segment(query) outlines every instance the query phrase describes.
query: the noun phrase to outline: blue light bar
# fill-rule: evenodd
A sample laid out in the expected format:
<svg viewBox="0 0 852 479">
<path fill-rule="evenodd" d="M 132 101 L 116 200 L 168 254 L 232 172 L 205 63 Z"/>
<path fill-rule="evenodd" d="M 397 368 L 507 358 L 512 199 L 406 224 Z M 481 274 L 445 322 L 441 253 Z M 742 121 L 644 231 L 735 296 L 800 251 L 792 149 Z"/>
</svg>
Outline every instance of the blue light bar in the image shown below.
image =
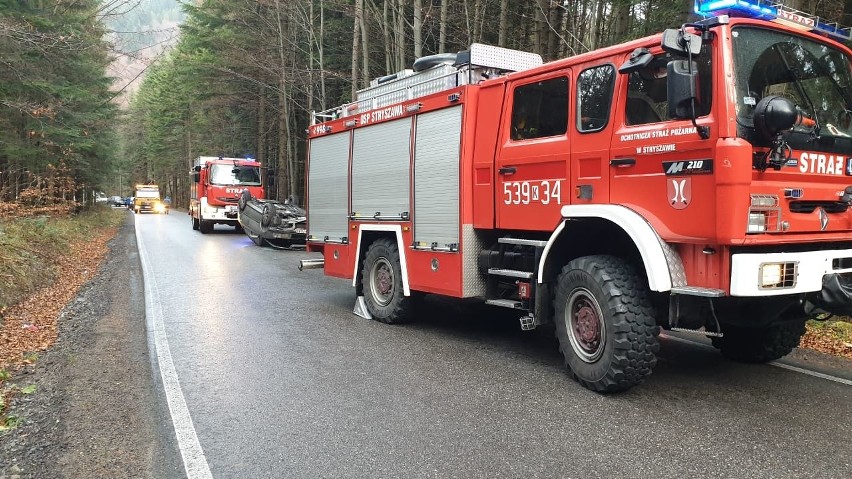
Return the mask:
<svg viewBox="0 0 852 479">
<path fill-rule="evenodd" d="M 707 17 L 723 15 L 762 19 L 813 32 L 826 35 L 842 41 L 852 41 L 852 28 L 841 26 L 836 23 L 826 21 L 816 16 L 796 10 L 775 2 L 766 2 L 759 0 L 695 0 L 695 13 Z"/>
</svg>

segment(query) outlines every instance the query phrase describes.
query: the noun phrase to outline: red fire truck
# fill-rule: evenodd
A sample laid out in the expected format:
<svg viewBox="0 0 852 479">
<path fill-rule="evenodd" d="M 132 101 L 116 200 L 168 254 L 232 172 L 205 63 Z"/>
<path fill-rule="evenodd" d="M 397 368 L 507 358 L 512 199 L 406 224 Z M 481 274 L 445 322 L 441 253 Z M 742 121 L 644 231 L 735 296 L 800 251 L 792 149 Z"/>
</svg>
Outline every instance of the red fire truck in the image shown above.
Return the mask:
<svg viewBox="0 0 852 479">
<path fill-rule="evenodd" d="M 489 304 L 519 310 L 522 329 L 553 323 L 568 370 L 584 387 L 601 392 L 624 390 L 641 382 L 655 366 L 659 328 L 706 334 L 727 358 L 763 363 L 779 358 L 798 345 L 806 319 L 852 312 L 852 76 L 849 50 L 838 41 L 852 38 L 850 30 L 775 4 L 720 0 L 696 8 L 707 18 L 653 36 L 544 64 L 537 55 L 476 44 L 463 53 L 422 58 L 411 69 L 375 81 L 351 103 L 315 115 L 309 134 L 307 197 L 309 250 L 323 253 L 323 259 L 302 261 L 301 268 L 323 267 L 326 274 L 351 280 L 356 290 L 355 314 L 389 323 L 403 322 L 422 293 L 482 299 Z"/>
<path fill-rule="evenodd" d="M 264 199 L 261 171 L 261 164 L 251 159 L 200 156 L 195 160 L 193 170 L 190 172 L 193 178 L 191 189 L 189 212 L 193 229 L 205 234 L 212 232 L 215 224 L 223 224 L 238 227 L 238 201 L 242 190 L 248 190 L 252 197 Z"/>
</svg>

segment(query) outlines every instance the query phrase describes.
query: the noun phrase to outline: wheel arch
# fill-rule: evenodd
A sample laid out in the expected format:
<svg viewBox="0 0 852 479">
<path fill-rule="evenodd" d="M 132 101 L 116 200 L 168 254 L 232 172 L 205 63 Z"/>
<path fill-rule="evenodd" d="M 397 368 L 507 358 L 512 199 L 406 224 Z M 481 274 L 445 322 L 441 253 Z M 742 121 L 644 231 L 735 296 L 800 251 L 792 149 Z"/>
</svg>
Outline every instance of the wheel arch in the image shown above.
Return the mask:
<svg viewBox="0 0 852 479">
<path fill-rule="evenodd" d="M 403 292 L 406 297 L 411 295 L 408 275 L 406 249 L 403 242 L 402 229 L 400 225 L 390 224 L 364 224 L 359 226 L 355 262 L 354 260 L 353 285 L 356 289 L 357 295 L 362 295 L 363 281 L 361 272 L 366 253 L 372 243 L 379 239 L 386 238 L 396 242 L 400 257 L 400 269 L 402 274 Z"/>
<path fill-rule="evenodd" d="M 664 242 L 649 223 L 637 213 L 625 207 L 617 205 L 571 205 L 561 208 L 563 219 L 552 234 L 545 247 L 539 262 L 539 283 L 555 280 L 562 266 L 574 258 L 595 254 L 608 254 L 620 257 L 632 262 L 638 270 L 644 273 L 651 291 L 660 292 L 670 291 L 672 287 L 685 285 L 685 276 L 681 259 L 671 246 Z"/>
</svg>

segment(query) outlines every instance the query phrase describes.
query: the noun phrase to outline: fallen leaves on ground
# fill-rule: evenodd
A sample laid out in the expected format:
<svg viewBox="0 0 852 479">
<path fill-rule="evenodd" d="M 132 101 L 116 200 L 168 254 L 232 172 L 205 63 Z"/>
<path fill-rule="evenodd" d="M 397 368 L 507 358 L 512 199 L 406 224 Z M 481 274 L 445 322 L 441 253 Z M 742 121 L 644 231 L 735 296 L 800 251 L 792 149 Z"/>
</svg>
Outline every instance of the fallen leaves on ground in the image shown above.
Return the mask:
<svg viewBox="0 0 852 479">
<path fill-rule="evenodd" d="M 824 353 L 847 358 L 852 360 L 852 322 L 848 321 L 849 317 L 842 319 L 830 319 L 823 322 L 811 321 L 807 324 L 807 331 L 801 340 L 800 347 L 811 349 Z"/>
<path fill-rule="evenodd" d="M 108 250 L 107 243 L 117 232 L 117 228 L 107 228 L 84 241 L 72 243 L 67 253 L 57 260 L 57 279 L 54 284 L 42 288 L 29 298 L 3 311 L 3 320 L 0 329 L 0 369 L 14 369 L 22 365 L 33 361 L 34 353 L 48 349 L 57 339 L 57 325 L 61 311 L 76 295 L 80 287 L 94 277 L 101 262 Z"/>
</svg>

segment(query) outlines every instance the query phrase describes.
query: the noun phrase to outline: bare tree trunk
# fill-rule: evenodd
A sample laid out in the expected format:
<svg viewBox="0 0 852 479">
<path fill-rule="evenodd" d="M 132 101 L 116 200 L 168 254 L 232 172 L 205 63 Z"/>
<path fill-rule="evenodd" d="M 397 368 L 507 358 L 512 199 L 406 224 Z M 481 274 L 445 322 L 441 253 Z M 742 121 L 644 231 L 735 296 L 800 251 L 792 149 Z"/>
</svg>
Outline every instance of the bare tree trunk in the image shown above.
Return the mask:
<svg viewBox="0 0 852 479">
<path fill-rule="evenodd" d="M 422 44 L 422 0 L 413 0 L 413 37 L 414 57 L 415 59 L 423 57 Z"/>
<path fill-rule="evenodd" d="M 484 14 L 483 0 L 475 0 L 474 7 L 473 35 L 473 42 L 480 42 L 482 37 L 482 26 Z"/>
<path fill-rule="evenodd" d="M 535 21 L 534 32 L 533 34 L 534 52 L 539 54 L 543 57 L 546 57 L 546 39 L 548 28 L 546 22 L 546 9 L 548 8 L 549 0 L 537 0 L 533 8 L 535 9 L 534 15 Z"/>
<path fill-rule="evenodd" d="M 612 43 L 622 41 L 626 38 L 629 24 L 631 4 L 631 0 L 617 0 L 612 4 L 614 23 L 614 30 L 610 37 Z"/>
<path fill-rule="evenodd" d="M 365 13 L 366 9 L 363 4 L 365 3 L 369 6 L 371 0 L 357 0 L 362 2 L 362 10 L 360 20 L 362 44 L 361 48 L 363 61 L 362 77 L 363 81 L 362 87 L 368 86 L 370 79 L 370 64 L 369 59 L 370 55 L 369 42 L 369 23 L 367 20 L 367 16 Z"/>
<path fill-rule="evenodd" d="M 324 60 L 324 0 L 320 0 L 320 22 L 319 29 L 320 29 L 318 45 L 319 66 L 320 72 L 320 110 L 324 110 L 327 104 L 325 75 Z"/>
<path fill-rule="evenodd" d="M 501 0 L 500 6 L 499 23 L 498 42 L 498 46 L 502 47 L 506 47 L 506 43 L 508 24 L 508 12 L 509 4 L 508 0 Z"/>
<path fill-rule="evenodd" d="M 315 87 L 315 72 L 314 68 L 315 64 L 315 45 L 319 43 L 316 39 L 316 32 L 314 26 L 314 0 L 309 0 L 308 29 L 309 36 L 308 47 L 308 54 L 309 54 L 307 71 L 308 75 L 307 94 L 307 111 L 311 112 L 315 111 L 314 107 Z"/>
<path fill-rule="evenodd" d="M 277 176 L 279 180 L 276 185 L 276 193 L 273 199 L 277 199 L 281 196 L 278 193 L 282 184 L 286 187 L 290 185 L 289 152 L 289 105 L 287 73 L 288 64 L 286 60 L 285 45 L 288 29 L 284 18 L 282 18 L 280 0 L 275 0 L 278 29 L 278 50 L 280 64 L 278 102 L 279 109 L 278 148 L 278 167 Z"/>
<path fill-rule="evenodd" d="M 560 8 L 552 6 L 549 1 L 549 11 L 547 14 L 548 21 L 547 48 L 547 58 L 550 60 L 557 58 L 558 54 L 558 45 L 559 37 L 557 34 L 556 27 L 559 23 L 559 14 L 561 10 Z"/>
<path fill-rule="evenodd" d="M 262 85 L 259 88 L 259 93 L 257 119 L 257 139 L 256 143 L 257 147 L 256 155 L 256 160 L 261 163 L 265 163 L 266 157 L 266 87 Z"/>
<path fill-rule="evenodd" d="M 397 6 L 395 36 L 397 47 L 397 67 L 395 71 L 400 71 L 406 68 L 405 45 L 405 0 L 397 0 Z"/>
<path fill-rule="evenodd" d="M 389 74 L 393 72 L 392 67 L 392 59 L 396 57 L 395 52 L 393 49 L 394 44 L 391 40 L 390 24 L 394 24 L 389 12 L 389 2 L 393 0 L 383 0 L 382 23 L 382 28 L 384 40 L 385 64 L 385 73 Z"/>
<path fill-rule="evenodd" d="M 441 0 L 440 20 L 439 37 L 439 53 L 443 53 L 446 52 L 447 28 L 447 22 L 448 6 L 451 0 Z"/>
<path fill-rule="evenodd" d="M 351 68 L 351 94 L 350 98 L 354 100 L 358 89 L 359 81 L 358 67 L 360 52 L 361 40 L 360 36 L 361 34 L 360 30 L 362 21 L 363 11 L 363 0 L 355 0 L 355 13 L 352 45 Z"/>
</svg>

